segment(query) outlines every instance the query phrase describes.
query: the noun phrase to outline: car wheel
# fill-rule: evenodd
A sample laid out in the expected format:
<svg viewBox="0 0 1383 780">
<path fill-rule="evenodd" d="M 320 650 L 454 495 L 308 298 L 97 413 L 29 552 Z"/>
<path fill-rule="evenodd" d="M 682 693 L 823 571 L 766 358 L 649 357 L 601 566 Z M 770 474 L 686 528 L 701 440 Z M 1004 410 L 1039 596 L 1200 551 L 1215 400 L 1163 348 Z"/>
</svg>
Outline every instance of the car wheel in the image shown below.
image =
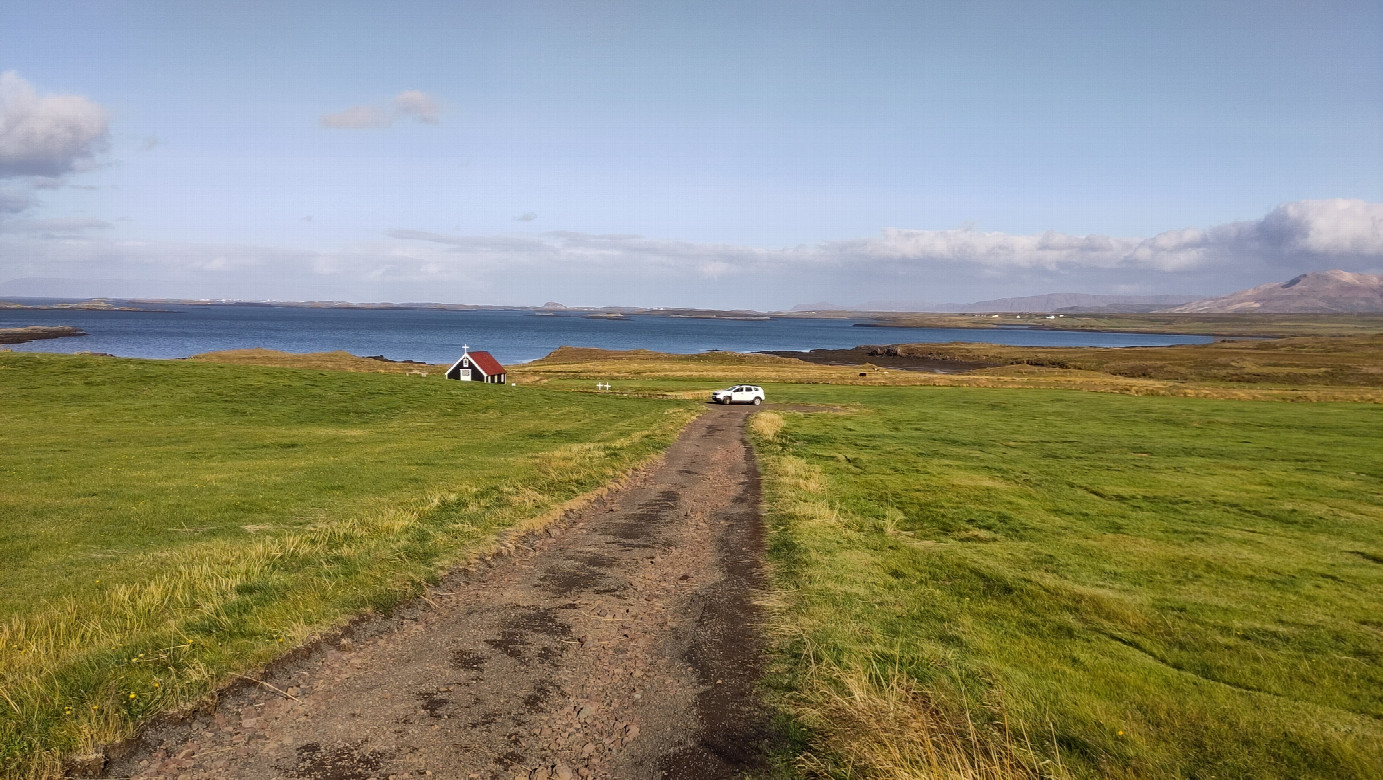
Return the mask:
<svg viewBox="0 0 1383 780">
<path fill-rule="evenodd" d="M 752 402 L 754 404 L 753 405 L 757 406 L 762 404 L 762 399 L 760 398 L 754 398 Z"/>
</svg>

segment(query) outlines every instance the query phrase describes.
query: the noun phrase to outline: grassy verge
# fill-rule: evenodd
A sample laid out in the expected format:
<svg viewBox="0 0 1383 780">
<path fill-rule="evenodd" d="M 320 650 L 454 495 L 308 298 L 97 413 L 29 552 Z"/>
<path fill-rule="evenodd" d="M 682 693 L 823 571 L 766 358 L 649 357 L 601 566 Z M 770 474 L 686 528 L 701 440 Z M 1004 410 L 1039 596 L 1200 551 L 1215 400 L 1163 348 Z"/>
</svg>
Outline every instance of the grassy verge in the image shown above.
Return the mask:
<svg viewBox="0 0 1383 780">
<path fill-rule="evenodd" d="M 1383 776 L 1383 430 L 1383 410 L 1365 404 L 1272 404 L 1023 390 L 799 387 L 778 389 L 773 398 L 846 405 L 849 414 L 760 413 L 753 426 L 765 474 L 778 655 L 774 694 L 807 736 L 797 766 L 816 776 L 889 778 L 1138 777 L 1369 778 Z"/>
<path fill-rule="evenodd" d="M 62 756 L 128 734 L 142 718 L 188 701 L 360 612 L 385 608 L 515 524 L 601 485 L 663 449 L 693 412 L 693 405 L 448 382 L 417 377 L 71 356 L 0 353 L 0 598 L 0 777 L 55 777 Z"/>
</svg>

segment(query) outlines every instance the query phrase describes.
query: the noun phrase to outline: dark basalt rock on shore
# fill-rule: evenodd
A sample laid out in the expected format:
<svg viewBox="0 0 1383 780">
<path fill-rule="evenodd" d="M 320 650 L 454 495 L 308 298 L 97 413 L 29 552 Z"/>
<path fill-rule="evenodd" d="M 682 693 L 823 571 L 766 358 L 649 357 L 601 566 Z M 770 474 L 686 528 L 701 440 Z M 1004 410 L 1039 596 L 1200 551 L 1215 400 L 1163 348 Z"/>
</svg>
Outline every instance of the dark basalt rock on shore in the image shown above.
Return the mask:
<svg viewBox="0 0 1383 780">
<path fill-rule="evenodd" d="M 848 349 L 816 349 L 808 352 L 786 351 L 765 351 L 764 353 L 801 360 L 822 365 L 853 366 L 867 363 L 884 368 L 935 373 L 958 373 L 1001 365 L 996 363 L 950 360 L 901 354 L 897 346 L 863 345 Z"/>
<path fill-rule="evenodd" d="M 371 356 L 363 356 L 365 359 L 387 363 L 423 365 L 429 365 L 422 361 L 417 361 L 409 359 L 397 360 L 390 359 L 382 355 L 373 355 Z"/>
<path fill-rule="evenodd" d="M 78 328 L 70 326 L 29 326 L 20 328 L 0 328 L 0 344 L 18 344 L 37 340 L 89 335 Z"/>
</svg>

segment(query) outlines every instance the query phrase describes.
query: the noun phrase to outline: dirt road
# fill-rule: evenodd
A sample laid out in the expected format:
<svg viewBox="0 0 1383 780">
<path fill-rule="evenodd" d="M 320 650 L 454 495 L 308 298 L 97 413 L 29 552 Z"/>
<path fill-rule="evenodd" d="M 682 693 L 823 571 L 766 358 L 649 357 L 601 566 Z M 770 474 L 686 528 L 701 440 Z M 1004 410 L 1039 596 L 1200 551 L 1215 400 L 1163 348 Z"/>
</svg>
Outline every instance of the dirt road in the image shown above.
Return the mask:
<svg viewBox="0 0 1383 780">
<path fill-rule="evenodd" d="M 222 698 L 214 711 L 152 728 L 133 751 L 109 766 L 111 777 L 357 780 L 428 776 L 440 778 L 731 778 L 759 766 L 768 727 L 752 696 L 761 650 L 751 601 L 762 580 L 758 477 L 742 431 L 748 408 L 713 408 L 693 423 L 650 472 L 536 537 L 518 541 L 512 554 L 448 578 L 416 606 L 354 628 L 341 640 L 269 671 L 262 680 L 284 692 L 246 683 Z"/>
</svg>

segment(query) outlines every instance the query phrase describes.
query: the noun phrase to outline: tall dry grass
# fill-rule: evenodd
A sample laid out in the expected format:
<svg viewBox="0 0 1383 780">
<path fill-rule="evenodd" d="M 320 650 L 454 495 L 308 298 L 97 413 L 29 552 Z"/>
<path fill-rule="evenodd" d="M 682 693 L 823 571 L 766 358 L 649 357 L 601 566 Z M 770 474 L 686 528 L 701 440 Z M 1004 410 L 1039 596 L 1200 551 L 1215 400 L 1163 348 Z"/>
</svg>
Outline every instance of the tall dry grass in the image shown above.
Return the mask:
<svg viewBox="0 0 1383 780">
<path fill-rule="evenodd" d="M 767 441 L 772 441 L 776 440 L 784 425 L 784 419 L 780 414 L 769 411 L 755 413 L 748 422 L 751 433 Z"/>
<path fill-rule="evenodd" d="M 797 758 L 796 766 L 808 776 L 876 778 L 882 780 L 1055 780 L 1070 777 L 1058 759 L 1042 759 L 1033 746 L 1030 734 L 1012 732 L 1006 719 L 991 721 L 987 713 L 947 711 L 930 700 L 897 668 L 881 663 L 846 669 L 826 659 L 816 658 L 811 648 L 805 653 L 807 668 L 799 677 L 807 693 L 789 705 L 794 716 L 818 737 L 818 742 Z"/>
</svg>

